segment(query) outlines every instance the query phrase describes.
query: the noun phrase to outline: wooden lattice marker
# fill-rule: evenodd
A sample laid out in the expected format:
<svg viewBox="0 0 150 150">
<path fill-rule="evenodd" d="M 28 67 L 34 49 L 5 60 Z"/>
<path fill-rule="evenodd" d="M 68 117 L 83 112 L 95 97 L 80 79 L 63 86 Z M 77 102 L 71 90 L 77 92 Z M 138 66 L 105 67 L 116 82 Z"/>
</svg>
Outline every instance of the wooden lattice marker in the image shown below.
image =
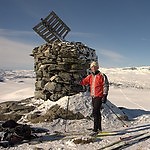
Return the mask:
<svg viewBox="0 0 150 150">
<path fill-rule="evenodd" d="M 65 38 L 69 31 L 71 31 L 69 27 L 52 11 L 45 19 L 41 18 L 41 22 L 34 27 L 33 26 L 33 30 L 43 38 L 46 42 L 55 41 L 65 41 Z"/>
</svg>

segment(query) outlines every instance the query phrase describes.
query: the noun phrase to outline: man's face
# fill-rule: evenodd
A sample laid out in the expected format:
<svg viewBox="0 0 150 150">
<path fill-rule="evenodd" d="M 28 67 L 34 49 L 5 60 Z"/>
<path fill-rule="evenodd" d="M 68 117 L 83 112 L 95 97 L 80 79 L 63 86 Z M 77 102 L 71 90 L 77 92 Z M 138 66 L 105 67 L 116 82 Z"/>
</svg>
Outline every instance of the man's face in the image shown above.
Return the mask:
<svg viewBox="0 0 150 150">
<path fill-rule="evenodd" d="M 91 69 L 91 70 L 94 74 L 99 68 L 98 66 L 92 66 Z"/>
</svg>

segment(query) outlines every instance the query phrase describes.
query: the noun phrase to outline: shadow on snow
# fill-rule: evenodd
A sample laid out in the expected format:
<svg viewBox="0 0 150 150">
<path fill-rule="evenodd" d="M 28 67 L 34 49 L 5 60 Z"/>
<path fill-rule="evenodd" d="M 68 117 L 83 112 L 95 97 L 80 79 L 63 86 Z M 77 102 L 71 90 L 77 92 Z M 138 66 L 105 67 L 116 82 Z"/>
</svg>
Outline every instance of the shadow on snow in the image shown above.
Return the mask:
<svg viewBox="0 0 150 150">
<path fill-rule="evenodd" d="M 146 115 L 150 115 L 150 111 L 147 111 L 139 109 L 130 109 L 122 107 L 119 107 L 119 109 L 121 109 L 130 119 L 134 119 L 141 116 Z"/>
</svg>

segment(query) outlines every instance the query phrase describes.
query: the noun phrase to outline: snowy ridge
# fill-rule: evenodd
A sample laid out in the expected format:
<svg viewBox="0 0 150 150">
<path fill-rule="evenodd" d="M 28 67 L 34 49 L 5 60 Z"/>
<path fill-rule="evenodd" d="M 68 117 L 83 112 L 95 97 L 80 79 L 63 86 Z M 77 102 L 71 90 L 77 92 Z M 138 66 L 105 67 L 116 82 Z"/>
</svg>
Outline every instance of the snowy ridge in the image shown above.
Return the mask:
<svg viewBox="0 0 150 150">
<path fill-rule="evenodd" d="M 9 80 L 18 79 L 21 78 L 19 79 L 24 78 L 35 78 L 35 74 L 33 70 L 2 70 L 1 68 L 0 73 L 0 79 L 3 78 L 5 80 Z"/>
<path fill-rule="evenodd" d="M 130 88 L 145 89 L 150 89 L 150 84 L 146 84 L 149 83 L 150 83 L 150 78 L 148 78 L 146 77 L 150 75 L 150 66 L 144 66 L 146 67 L 142 66 L 144 67 L 139 67 L 123 68 L 113 68 L 105 69 L 107 68 L 102 68 L 101 71 L 107 74 L 109 78 L 110 82 L 110 85 L 114 87 L 121 88 L 119 87 L 125 88 L 132 87 Z"/>
</svg>

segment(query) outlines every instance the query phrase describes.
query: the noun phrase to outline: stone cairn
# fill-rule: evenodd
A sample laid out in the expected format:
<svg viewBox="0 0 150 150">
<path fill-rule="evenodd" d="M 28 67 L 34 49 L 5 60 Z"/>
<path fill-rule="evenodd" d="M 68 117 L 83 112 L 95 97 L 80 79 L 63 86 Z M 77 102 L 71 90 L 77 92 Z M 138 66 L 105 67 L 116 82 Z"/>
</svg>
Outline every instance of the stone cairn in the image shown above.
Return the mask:
<svg viewBox="0 0 150 150">
<path fill-rule="evenodd" d="M 70 42 L 64 41 L 66 42 L 50 42 L 34 48 L 31 55 L 34 57 L 34 68 L 36 76 L 35 89 L 35 98 L 38 99 L 56 101 L 62 97 L 76 94 L 79 92 L 84 91 L 82 87 L 79 83 L 82 78 L 87 75 L 87 70 L 91 61 L 97 61 L 97 58 L 95 50 L 88 47 L 80 42 Z"/>
</svg>

